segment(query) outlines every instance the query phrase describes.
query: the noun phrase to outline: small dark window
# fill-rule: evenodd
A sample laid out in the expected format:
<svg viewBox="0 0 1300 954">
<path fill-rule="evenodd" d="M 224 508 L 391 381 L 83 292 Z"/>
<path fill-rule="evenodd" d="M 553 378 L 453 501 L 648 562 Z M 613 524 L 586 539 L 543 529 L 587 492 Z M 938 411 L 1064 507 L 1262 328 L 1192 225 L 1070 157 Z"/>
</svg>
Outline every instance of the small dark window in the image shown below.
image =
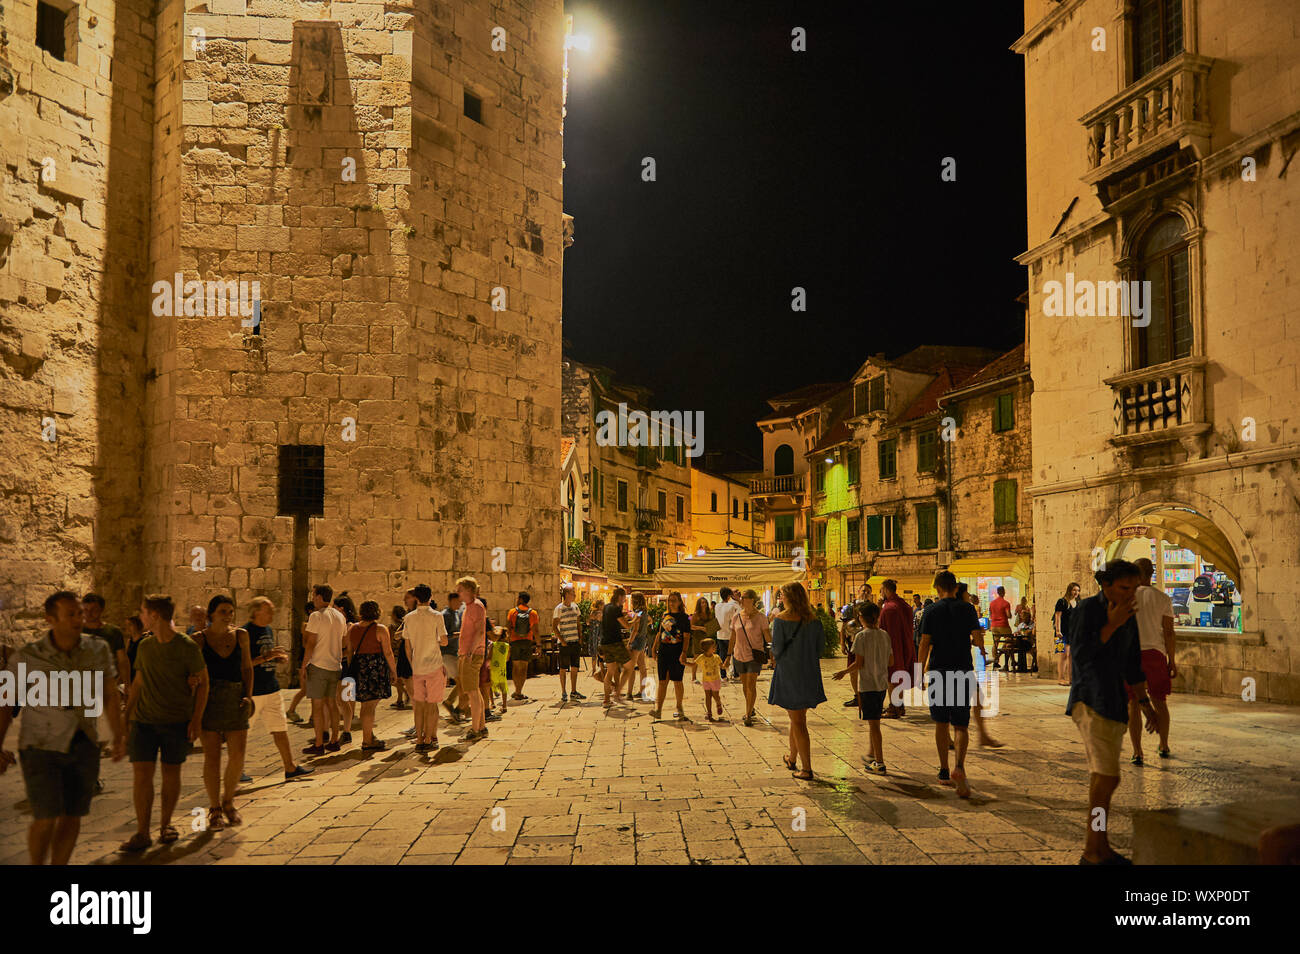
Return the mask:
<svg viewBox="0 0 1300 954">
<path fill-rule="evenodd" d="M 847 448 L 847 481 L 848 485 L 853 486 L 859 483 L 859 449 L 853 445 Z"/>
<path fill-rule="evenodd" d="M 881 440 L 878 444 L 878 471 L 880 479 L 892 479 L 896 477 L 896 449 L 897 443 L 895 439 Z"/>
<path fill-rule="evenodd" d="M 625 542 L 619 542 L 617 545 L 617 572 L 624 573 L 628 573 L 629 544 Z"/>
<path fill-rule="evenodd" d="M 793 450 L 788 444 L 782 444 L 775 449 L 773 457 L 773 476 L 789 475 L 793 474 L 794 461 Z"/>
<path fill-rule="evenodd" d="M 732 515 L 733 519 L 739 519 L 739 500 L 734 498 L 733 497 L 732 504 Z"/>
<path fill-rule="evenodd" d="M 680 495 L 676 495 L 675 499 L 676 507 L 676 519 L 679 523 L 684 522 L 684 498 Z"/>
<path fill-rule="evenodd" d="M 846 530 L 846 552 L 850 554 L 855 554 L 860 552 L 860 518 L 856 518 L 847 519 Z"/>
<path fill-rule="evenodd" d="M 626 482 L 622 480 L 618 480 L 617 485 L 617 508 L 619 512 L 627 512 L 628 508 L 628 486 Z"/>
<path fill-rule="evenodd" d="M 937 466 L 938 434 L 935 430 L 919 432 L 917 439 L 917 469 L 919 473 L 931 473 L 935 471 Z"/>
<path fill-rule="evenodd" d="M 464 97 L 463 112 L 466 117 L 478 123 L 483 124 L 482 113 L 482 99 L 467 89 L 464 92 Z"/>
<path fill-rule="evenodd" d="M 716 492 L 711 492 L 711 512 L 716 513 L 718 512 L 718 501 Z"/>
<path fill-rule="evenodd" d="M 750 517 L 750 505 L 749 501 L 745 501 L 743 505 L 743 521 L 749 521 Z"/>
<path fill-rule="evenodd" d="M 667 518 L 667 496 L 665 492 L 659 491 L 657 494 L 657 511 L 660 518 Z"/>
<path fill-rule="evenodd" d="M 868 383 L 868 411 L 883 411 L 885 407 L 885 375 L 881 374 L 871 379 Z"/>
<path fill-rule="evenodd" d="M 319 445 L 284 445 L 279 448 L 278 493 L 278 511 L 280 515 L 323 516 L 324 488 L 324 447 Z"/>
<path fill-rule="evenodd" d="M 37 6 L 36 43 L 38 47 L 60 60 L 65 60 L 67 51 L 66 43 L 69 12 L 39 0 Z"/>
<path fill-rule="evenodd" d="M 1014 429 L 1015 425 L 1014 400 L 1014 393 L 997 395 L 995 400 L 993 426 L 994 432 L 1003 432 Z"/>
</svg>

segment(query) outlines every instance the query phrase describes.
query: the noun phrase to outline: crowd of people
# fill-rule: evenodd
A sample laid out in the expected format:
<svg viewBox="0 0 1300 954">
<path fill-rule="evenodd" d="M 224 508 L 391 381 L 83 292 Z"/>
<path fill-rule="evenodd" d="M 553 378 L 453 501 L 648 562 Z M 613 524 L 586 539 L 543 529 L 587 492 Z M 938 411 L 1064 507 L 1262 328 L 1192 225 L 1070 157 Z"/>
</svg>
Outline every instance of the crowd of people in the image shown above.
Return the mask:
<svg viewBox="0 0 1300 954">
<path fill-rule="evenodd" d="M 9 671 L 98 673 L 105 683 L 100 718 L 56 700 L 26 700 L 18 748 L 33 819 L 28 842 L 33 863 L 67 863 L 99 782 L 100 757 L 131 760 L 137 830 L 119 849 L 134 854 L 151 847 L 156 765 L 162 763 L 158 839 L 165 845 L 180 837 L 173 823 L 184 764 L 194 742 L 201 741 L 208 830 L 241 824 L 235 798 L 243 773 L 248 731 L 255 721 L 273 738 L 288 782 L 313 772 L 295 761 L 286 730 L 304 696 L 310 702 L 313 739 L 301 754 L 317 759 L 351 744 L 355 708 L 360 705 L 361 752 L 383 751 L 388 745 L 375 735 L 376 708 L 383 699 L 413 714 L 406 736 L 419 754 L 438 750 L 440 719 L 469 726 L 460 741 L 473 745 L 524 696 L 530 665 L 540 652 L 539 617 L 522 591 L 500 627 L 492 623 L 474 577 L 459 579 L 440 611 L 428 585 L 413 586 L 383 622 L 377 601 L 354 602 L 324 583 L 313 587 L 310 617 L 303 625 L 299 692 L 285 709 L 277 670 L 290 659 L 271 629 L 276 606 L 264 595 L 251 599 L 241 626 L 232 597 L 218 593 L 203 607 L 191 607 L 188 631 L 176 630 L 174 602 L 165 595 L 149 595 L 123 631 L 103 622 L 103 597 L 56 591 L 44 603 L 48 634 L 13 653 Z M 823 628 L 801 583 L 783 586 L 770 615 L 753 589 L 721 588 L 716 605 L 701 597 L 689 613 L 681 593 L 670 593 L 662 615 L 651 614 L 643 595 L 616 588 L 607 604 L 597 601 L 585 614 L 566 585 L 552 614 L 562 706 L 587 699 L 577 688 L 582 658 L 588 654 L 607 709 L 647 702 L 658 721 L 672 687 L 677 722 L 690 722 L 683 705 L 685 679 L 701 685 L 707 721 L 723 720 L 722 683 L 730 679 L 741 689 L 743 726 L 753 725 L 760 672 L 772 670 L 767 703 L 786 712 L 788 750 L 781 759 L 795 779 L 814 779 L 807 712 L 827 701 L 822 678 Z M 970 798 L 967 760 L 971 720 L 979 747 L 1001 747 L 985 726 L 973 652 L 987 656 L 977 602 L 948 570 L 934 578 L 935 599 L 904 601 L 892 580 L 883 581 L 878 604 L 868 584 L 839 615 L 846 666 L 831 673 L 834 680 L 850 678 L 853 706 L 868 727 L 867 773 L 887 775 L 881 719 L 903 719 L 907 688 L 922 689 L 934 730 L 939 782 Z M 1132 736 L 1135 765 L 1142 765 L 1141 722 L 1160 736 L 1160 757 L 1169 757 L 1167 696 L 1174 666 L 1172 608 L 1163 592 L 1150 587 L 1151 564 L 1113 561 L 1095 575 L 1102 591 L 1081 601 L 1074 583 L 1054 610 L 1054 630 L 1068 646 L 1069 714 L 1078 727 L 1090 766 L 1089 810 L 1107 812 L 1119 778 L 1119 747 L 1126 728 Z M 1001 587 L 989 610 L 995 640 L 1033 622 L 1026 602 L 1013 610 Z M 1081 864 L 1127 864 L 1108 844 L 1105 827 L 1090 824 Z M 0 772 L 18 760 L 2 744 L 18 708 L 0 708 Z M 101 751 L 101 719 L 112 738 Z"/>
</svg>

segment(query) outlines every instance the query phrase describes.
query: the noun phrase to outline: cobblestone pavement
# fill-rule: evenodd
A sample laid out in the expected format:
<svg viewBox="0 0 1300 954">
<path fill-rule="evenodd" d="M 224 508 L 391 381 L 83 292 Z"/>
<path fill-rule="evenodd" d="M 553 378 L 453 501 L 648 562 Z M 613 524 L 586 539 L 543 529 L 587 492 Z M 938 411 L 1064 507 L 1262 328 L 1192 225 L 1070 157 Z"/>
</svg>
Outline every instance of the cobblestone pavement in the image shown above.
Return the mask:
<svg viewBox="0 0 1300 954">
<path fill-rule="evenodd" d="M 652 720 L 647 703 L 603 711 L 597 686 L 585 671 L 578 686 L 589 699 L 561 707 L 557 677 L 530 678 L 526 689 L 536 700 L 513 706 L 482 742 L 465 746 L 460 728 L 440 727 L 441 750 L 426 759 L 401 737 L 412 716 L 381 703 L 378 732 L 391 749 L 362 755 L 359 729 L 349 749 L 311 761 L 315 775 L 287 784 L 273 744 L 257 727 L 250 731 L 247 772 L 255 778 L 237 799 L 244 824 L 218 832 L 191 832 L 191 810 L 206 807 L 198 752 L 186 763 L 176 823 L 182 839 L 124 863 L 171 864 L 828 863 L 1075 863 L 1083 837 L 1086 766 L 1075 726 L 1064 714 L 1066 689 L 1028 676 L 1007 676 L 1000 695 L 1000 715 L 988 724 L 1005 749 L 973 749 L 966 764 L 975 794 L 966 802 L 938 783 L 932 726 L 922 708 L 909 708 L 906 719 L 883 722 L 888 777 L 864 774 L 867 729 L 843 703 L 850 689 L 829 679 L 833 661 L 824 661 L 829 702 L 809 714 L 816 782 L 794 781 L 779 760 L 786 747 L 786 715 L 765 703 L 769 673 L 760 676 L 757 724 L 707 724 L 699 686 L 687 685 L 688 725 Z M 1134 769 L 1125 762 L 1112 817 L 1112 843 L 1130 849 L 1133 809 L 1222 803 L 1256 797 L 1300 796 L 1300 709 L 1201 696 L 1172 697 L 1174 758 Z M 104 762 L 105 793 L 96 799 L 73 858 L 76 863 L 124 864 L 114 848 L 134 830 L 128 764 Z M 26 807 L 20 774 L 14 769 L 0 779 L 0 863 L 25 864 Z M 731 717 L 743 714 L 739 686 L 722 691 Z M 308 731 L 289 726 L 295 752 L 308 742 Z"/>
</svg>

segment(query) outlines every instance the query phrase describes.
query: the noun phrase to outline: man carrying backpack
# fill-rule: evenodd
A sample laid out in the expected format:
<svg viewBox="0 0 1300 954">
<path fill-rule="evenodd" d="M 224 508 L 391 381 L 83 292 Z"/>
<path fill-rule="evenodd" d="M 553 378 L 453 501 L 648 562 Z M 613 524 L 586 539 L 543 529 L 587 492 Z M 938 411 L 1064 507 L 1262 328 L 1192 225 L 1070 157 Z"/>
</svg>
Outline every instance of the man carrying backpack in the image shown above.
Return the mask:
<svg viewBox="0 0 1300 954">
<path fill-rule="evenodd" d="M 530 662 L 537 653 L 538 641 L 538 614 L 529 608 L 530 594 L 521 591 L 518 595 L 518 605 L 508 613 L 506 628 L 509 636 L 510 648 L 510 659 L 515 690 L 511 697 L 514 701 L 529 701 L 522 691 L 527 678 Z"/>
</svg>

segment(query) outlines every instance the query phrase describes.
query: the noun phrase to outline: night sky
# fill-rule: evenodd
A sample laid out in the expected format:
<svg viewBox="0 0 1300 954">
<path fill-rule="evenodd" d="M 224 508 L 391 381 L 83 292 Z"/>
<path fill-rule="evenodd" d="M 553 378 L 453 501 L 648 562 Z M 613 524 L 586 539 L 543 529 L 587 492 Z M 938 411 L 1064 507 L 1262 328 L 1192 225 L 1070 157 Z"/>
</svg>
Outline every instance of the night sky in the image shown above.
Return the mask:
<svg viewBox="0 0 1300 954">
<path fill-rule="evenodd" d="M 1025 248 L 1023 63 L 1008 47 L 1023 31 L 1019 4 L 906 6 L 861 3 L 706 0 L 584 0 L 566 5 L 578 34 L 593 31 L 597 49 L 572 53 L 565 145 L 565 210 L 576 217 L 575 244 L 564 253 L 564 334 L 576 359 L 611 367 L 621 379 L 653 389 L 657 408 L 705 411 L 707 449 L 759 454 L 762 445 L 754 421 L 767 411 L 766 397 L 816 382 L 846 380 L 870 353 L 893 357 L 925 342 L 1010 348 L 1021 340 L 1025 271 L 1011 259 Z M 791 28 L 806 27 L 808 52 L 791 52 Z M 791 312 L 792 287 L 807 289 L 807 313 Z M 658 182 L 641 181 L 641 157 L 655 157 Z M 941 160 L 957 159 L 957 182 L 940 181 Z"/>
</svg>

